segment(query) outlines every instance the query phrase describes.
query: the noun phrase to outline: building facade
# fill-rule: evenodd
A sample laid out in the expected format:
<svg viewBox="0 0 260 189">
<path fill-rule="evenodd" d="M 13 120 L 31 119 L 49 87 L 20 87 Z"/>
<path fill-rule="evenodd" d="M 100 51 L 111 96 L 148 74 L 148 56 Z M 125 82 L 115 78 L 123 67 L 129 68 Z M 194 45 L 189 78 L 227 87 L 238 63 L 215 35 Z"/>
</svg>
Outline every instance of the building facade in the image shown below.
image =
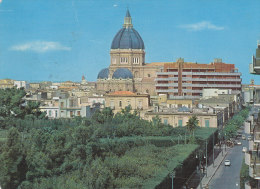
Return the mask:
<svg viewBox="0 0 260 189">
<path fill-rule="evenodd" d="M 132 110 L 137 110 L 141 111 L 146 110 L 149 108 L 149 101 L 150 103 L 149 95 L 147 94 L 138 94 L 128 91 L 117 91 L 106 95 L 105 98 L 106 107 L 110 107 L 114 112 L 114 113 L 119 112 L 121 112 L 121 110 L 128 106 L 131 106 Z"/>
<path fill-rule="evenodd" d="M 234 92 L 240 93 L 241 89 L 241 73 L 237 72 L 237 70 L 233 64 L 228 64 L 222 63 L 222 59 L 215 59 L 214 63 L 207 64 L 203 64 L 184 62 L 184 59 L 181 58 L 176 61 L 178 62 L 169 63 L 165 63 L 163 69 L 157 73 L 156 84 L 156 90 L 157 94 L 166 94 L 169 96 L 176 96 L 201 97 L 204 89 L 210 88 L 225 89 L 230 89 Z"/>
</svg>

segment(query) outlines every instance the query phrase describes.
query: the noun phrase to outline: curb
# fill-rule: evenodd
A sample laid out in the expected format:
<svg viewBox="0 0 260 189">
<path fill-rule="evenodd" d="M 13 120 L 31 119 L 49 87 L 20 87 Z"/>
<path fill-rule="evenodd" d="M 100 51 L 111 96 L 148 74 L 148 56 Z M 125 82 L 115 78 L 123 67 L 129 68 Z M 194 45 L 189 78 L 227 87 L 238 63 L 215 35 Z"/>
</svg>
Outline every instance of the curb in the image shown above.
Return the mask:
<svg viewBox="0 0 260 189">
<path fill-rule="evenodd" d="M 217 168 L 213 174 L 210 178 L 207 184 L 209 184 L 212 179 L 216 173 L 223 161 L 226 157 L 228 153 L 228 151 L 227 151 L 220 163 L 217 167 Z"/>
<path fill-rule="evenodd" d="M 204 187 L 208 185 L 209 185 L 209 184 L 216 173 L 223 161 L 226 157 L 228 153 L 229 149 L 228 149 L 226 153 L 223 157 L 223 158 L 220 163 L 217 167 L 213 174 L 212 175 L 209 179 L 208 182 L 203 184 L 202 187 Z M 199 188 L 199 187 L 200 186 L 196 187 Z"/>
</svg>

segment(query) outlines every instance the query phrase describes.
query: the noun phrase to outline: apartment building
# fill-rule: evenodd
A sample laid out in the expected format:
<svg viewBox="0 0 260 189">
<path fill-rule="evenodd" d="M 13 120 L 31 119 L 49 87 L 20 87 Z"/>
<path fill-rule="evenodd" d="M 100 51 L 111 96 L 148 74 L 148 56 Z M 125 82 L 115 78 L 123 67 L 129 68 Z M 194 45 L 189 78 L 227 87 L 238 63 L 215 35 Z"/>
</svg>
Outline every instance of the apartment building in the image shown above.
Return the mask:
<svg viewBox="0 0 260 189">
<path fill-rule="evenodd" d="M 260 43 L 258 40 L 257 42 L 257 46 L 256 53 L 257 54 L 253 55 L 252 60 L 252 62 L 249 66 L 249 70 L 251 74 L 255 74 L 259 75 L 260 73 Z"/>
<path fill-rule="evenodd" d="M 258 117 L 255 122 L 254 120 L 254 116 L 249 116 L 248 120 L 245 123 L 245 132 L 252 135 L 252 140 L 249 141 L 248 151 L 246 152 L 245 153 L 245 162 L 249 167 L 249 175 L 251 178 L 245 184 L 245 188 L 248 189 L 253 189 L 260 188 L 260 118 L 258 113 Z"/>
<path fill-rule="evenodd" d="M 196 63 L 184 62 L 184 59 L 181 58 L 176 61 L 178 62 L 169 63 L 165 63 L 163 67 L 160 72 L 157 72 L 156 85 L 156 94 L 166 94 L 173 97 L 184 96 L 199 98 L 202 96 L 203 90 L 208 88 L 225 89 L 230 89 L 234 92 L 239 93 L 241 90 L 241 75 L 235 67 L 234 64 L 229 64 L 223 63 L 221 59 L 215 59 L 213 63 L 207 64 L 200 64 Z"/>
</svg>

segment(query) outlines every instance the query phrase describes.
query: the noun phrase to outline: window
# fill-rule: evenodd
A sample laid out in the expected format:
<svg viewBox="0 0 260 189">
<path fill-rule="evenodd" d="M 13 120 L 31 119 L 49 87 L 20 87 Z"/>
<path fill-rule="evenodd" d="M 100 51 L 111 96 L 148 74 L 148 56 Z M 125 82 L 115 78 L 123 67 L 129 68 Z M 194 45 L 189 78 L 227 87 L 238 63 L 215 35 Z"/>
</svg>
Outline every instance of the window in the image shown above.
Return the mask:
<svg viewBox="0 0 260 189">
<path fill-rule="evenodd" d="M 205 119 L 205 127 L 210 127 L 210 124 L 209 119 Z"/>
<path fill-rule="evenodd" d="M 52 116 L 52 113 L 50 109 L 49 112 L 49 116 Z"/>
<path fill-rule="evenodd" d="M 168 119 L 166 118 L 164 118 L 164 124 L 168 124 Z"/>
<path fill-rule="evenodd" d="M 55 113 L 55 117 L 58 117 L 58 111 L 56 109 Z"/>
<path fill-rule="evenodd" d="M 73 111 L 70 111 L 70 117 L 73 117 Z"/>
<path fill-rule="evenodd" d="M 64 108 L 64 102 L 61 102 L 60 106 L 62 107 L 60 108 Z"/>
<path fill-rule="evenodd" d="M 112 64 L 116 64 L 116 58 L 112 58 Z"/>
<path fill-rule="evenodd" d="M 122 101 L 119 101 L 119 107 L 122 107 Z"/>
<path fill-rule="evenodd" d="M 110 108 L 113 109 L 114 107 L 114 101 L 110 101 Z"/>
<path fill-rule="evenodd" d="M 80 116 L 80 111 L 77 111 L 77 116 Z"/>
<path fill-rule="evenodd" d="M 182 120 L 179 119 L 178 122 L 178 126 L 181 127 L 182 127 Z"/>
<path fill-rule="evenodd" d="M 139 64 L 139 58 L 138 57 L 134 57 L 133 60 L 134 65 L 135 64 Z"/>
<path fill-rule="evenodd" d="M 139 100 L 138 103 L 138 108 L 142 109 L 140 108 L 144 107 L 141 105 L 143 104 L 142 100 Z"/>
<path fill-rule="evenodd" d="M 131 105 L 131 100 L 127 100 L 127 105 Z"/>
<path fill-rule="evenodd" d="M 128 60 L 126 57 L 121 57 L 120 59 L 120 63 L 123 64 L 127 64 Z"/>
<path fill-rule="evenodd" d="M 73 100 L 69 100 L 69 103 L 70 107 L 73 107 Z"/>
<path fill-rule="evenodd" d="M 146 76 L 151 77 L 151 75 L 149 74 Z"/>
</svg>

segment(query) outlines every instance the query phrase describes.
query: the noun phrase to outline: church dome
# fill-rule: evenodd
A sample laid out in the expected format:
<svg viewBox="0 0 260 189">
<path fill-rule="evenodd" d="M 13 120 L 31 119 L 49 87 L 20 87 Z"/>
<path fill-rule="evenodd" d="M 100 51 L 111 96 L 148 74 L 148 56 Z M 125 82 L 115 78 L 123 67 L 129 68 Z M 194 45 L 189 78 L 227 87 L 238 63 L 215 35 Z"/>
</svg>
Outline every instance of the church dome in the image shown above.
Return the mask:
<svg viewBox="0 0 260 189">
<path fill-rule="evenodd" d="M 113 74 L 112 78 L 115 79 L 132 79 L 133 77 L 133 76 L 130 70 L 126 68 L 118 68 Z"/>
<path fill-rule="evenodd" d="M 109 75 L 109 69 L 107 68 L 102 69 L 98 74 L 98 77 L 96 78 L 101 79 L 107 79 Z"/>
<path fill-rule="evenodd" d="M 125 18 L 123 28 L 119 30 L 117 34 L 115 36 L 112 42 L 111 49 L 145 49 L 143 40 L 142 39 L 138 32 L 133 28 L 131 17 L 129 11 L 128 9 Z"/>
</svg>

